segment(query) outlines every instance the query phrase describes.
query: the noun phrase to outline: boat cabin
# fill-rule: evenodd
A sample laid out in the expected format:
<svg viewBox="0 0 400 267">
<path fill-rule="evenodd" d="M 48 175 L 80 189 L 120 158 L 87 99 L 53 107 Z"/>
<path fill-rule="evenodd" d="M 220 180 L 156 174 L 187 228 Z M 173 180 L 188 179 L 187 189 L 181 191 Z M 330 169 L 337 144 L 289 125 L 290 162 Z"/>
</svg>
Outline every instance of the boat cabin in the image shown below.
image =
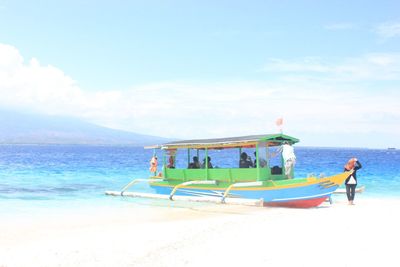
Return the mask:
<svg viewBox="0 0 400 267">
<path fill-rule="evenodd" d="M 164 152 L 161 160 L 159 156 L 159 164 L 162 159 L 162 177 L 166 180 L 194 181 L 199 180 L 214 180 L 227 183 L 278 180 L 288 179 L 285 175 L 283 161 L 280 153 L 276 156 L 278 148 L 285 141 L 291 144 L 299 143 L 299 139 L 282 134 L 265 134 L 263 135 L 257 135 L 225 138 L 177 141 L 155 146 L 145 147 L 156 149 L 160 149 Z"/>
</svg>

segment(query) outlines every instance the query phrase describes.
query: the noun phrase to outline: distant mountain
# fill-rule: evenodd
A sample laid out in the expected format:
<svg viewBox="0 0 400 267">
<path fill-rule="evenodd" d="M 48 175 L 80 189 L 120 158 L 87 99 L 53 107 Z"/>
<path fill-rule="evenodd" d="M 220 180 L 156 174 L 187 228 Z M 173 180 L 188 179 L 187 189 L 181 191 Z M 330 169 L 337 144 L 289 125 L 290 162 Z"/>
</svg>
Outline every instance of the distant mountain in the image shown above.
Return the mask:
<svg viewBox="0 0 400 267">
<path fill-rule="evenodd" d="M 109 145 L 118 144 L 135 145 L 139 146 L 164 143 L 173 140 L 165 138 L 154 136 L 139 134 L 131 132 L 112 129 L 100 126 L 74 118 L 33 114 L 26 114 L 10 111 L 0 110 L 0 143 L 15 144 L 102 144 Z"/>
</svg>

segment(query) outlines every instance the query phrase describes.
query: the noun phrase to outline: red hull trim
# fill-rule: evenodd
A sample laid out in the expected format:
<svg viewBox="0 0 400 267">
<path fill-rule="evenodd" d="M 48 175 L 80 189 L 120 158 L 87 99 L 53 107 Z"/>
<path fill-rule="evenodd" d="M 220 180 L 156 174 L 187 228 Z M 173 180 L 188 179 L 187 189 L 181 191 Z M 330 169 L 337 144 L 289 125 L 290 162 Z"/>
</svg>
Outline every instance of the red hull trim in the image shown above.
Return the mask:
<svg viewBox="0 0 400 267">
<path fill-rule="evenodd" d="M 297 208 L 307 208 L 316 207 L 323 203 L 328 197 L 326 195 L 325 197 L 302 200 L 283 201 L 281 202 L 266 202 L 265 201 L 264 206 L 274 207 L 278 207 Z"/>
</svg>

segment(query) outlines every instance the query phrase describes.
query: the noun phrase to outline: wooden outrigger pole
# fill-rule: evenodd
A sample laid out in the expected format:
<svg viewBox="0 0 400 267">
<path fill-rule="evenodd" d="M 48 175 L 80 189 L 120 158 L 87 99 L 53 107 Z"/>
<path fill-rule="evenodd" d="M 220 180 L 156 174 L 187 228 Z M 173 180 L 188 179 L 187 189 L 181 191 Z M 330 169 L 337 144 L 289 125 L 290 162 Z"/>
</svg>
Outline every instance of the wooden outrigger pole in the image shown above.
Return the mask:
<svg viewBox="0 0 400 267">
<path fill-rule="evenodd" d="M 154 179 L 135 179 L 129 183 L 120 191 L 106 191 L 105 194 L 112 196 L 120 196 L 138 198 L 162 199 L 167 200 L 177 200 L 195 202 L 201 202 L 221 204 L 243 205 L 250 206 L 256 206 L 260 207 L 263 206 L 263 199 L 253 199 L 231 198 L 227 198 L 226 196 L 228 192 L 221 197 L 209 196 L 210 197 L 182 196 L 175 196 L 176 191 L 181 188 L 192 185 L 209 184 L 209 185 L 216 184 L 216 181 L 191 181 L 182 183 L 175 186 L 170 195 L 154 194 L 150 193 L 136 192 L 126 192 L 127 189 L 136 184 L 142 182 L 148 182 L 163 181 L 159 177 Z"/>
<path fill-rule="evenodd" d="M 260 200 L 255 199 L 233 198 L 227 198 L 222 202 L 220 197 L 206 197 L 184 196 L 174 196 L 174 200 L 181 201 L 198 202 L 211 203 L 220 204 L 241 205 L 252 206 L 263 207 L 263 199 L 258 199 Z M 126 192 L 122 195 L 125 197 L 142 198 L 157 199 L 170 200 L 170 197 L 168 195 L 156 194 L 137 192 Z M 112 196 L 121 196 L 121 192 L 117 191 L 106 191 L 104 194 Z"/>
</svg>

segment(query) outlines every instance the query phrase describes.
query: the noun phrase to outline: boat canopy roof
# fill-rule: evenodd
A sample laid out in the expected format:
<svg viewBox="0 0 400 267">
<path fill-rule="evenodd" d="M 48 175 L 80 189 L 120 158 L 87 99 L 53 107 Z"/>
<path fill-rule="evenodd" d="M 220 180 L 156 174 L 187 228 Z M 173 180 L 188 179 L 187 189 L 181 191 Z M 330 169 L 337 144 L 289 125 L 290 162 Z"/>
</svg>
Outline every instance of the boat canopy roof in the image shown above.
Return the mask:
<svg viewBox="0 0 400 267">
<path fill-rule="evenodd" d="M 258 144 L 262 146 L 277 146 L 281 145 L 285 141 L 286 141 L 292 144 L 299 142 L 299 139 L 287 135 L 281 134 L 263 134 L 261 135 L 255 135 L 235 137 L 208 139 L 184 140 L 171 142 L 166 144 L 150 146 L 145 148 L 159 148 L 168 150 L 171 149 L 180 149 L 184 148 L 201 149 L 213 149 L 236 148 L 254 148 Z"/>
</svg>

